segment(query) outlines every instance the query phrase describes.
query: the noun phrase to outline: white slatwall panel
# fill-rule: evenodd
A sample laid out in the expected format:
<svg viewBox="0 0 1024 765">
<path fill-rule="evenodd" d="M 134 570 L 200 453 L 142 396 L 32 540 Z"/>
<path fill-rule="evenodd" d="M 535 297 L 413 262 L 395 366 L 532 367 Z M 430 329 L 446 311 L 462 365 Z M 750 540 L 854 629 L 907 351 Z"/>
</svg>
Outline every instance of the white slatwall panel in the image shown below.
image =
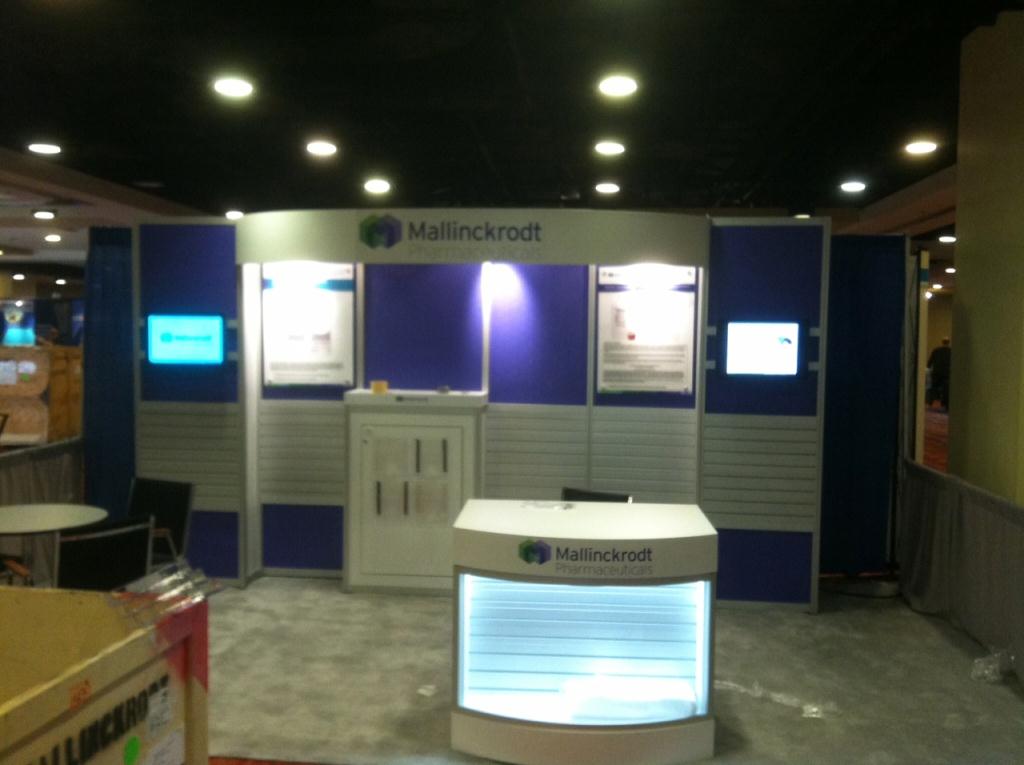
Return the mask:
<svg viewBox="0 0 1024 765">
<path fill-rule="evenodd" d="M 562 486 L 586 486 L 587 462 L 587 420 L 585 407 L 499 404 L 490 404 L 487 409 L 485 433 L 485 458 L 484 497 L 493 498 L 559 499 Z"/>
<path fill-rule="evenodd" d="M 262 400 L 259 409 L 259 448 L 258 468 L 260 500 L 263 504 L 347 505 L 347 447 L 345 407 L 340 401 L 304 401 Z"/>
<path fill-rule="evenodd" d="M 800 417 L 722 415 L 707 414 L 704 418 L 701 507 L 717 527 L 776 530 L 813 531 L 816 526 L 819 503 L 818 481 L 820 457 L 818 417 Z"/>
<path fill-rule="evenodd" d="M 136 428 L 136 474 L 145 477 L 187 481 L 194 484 L 193 508 L 200 510 L 241 512 L 243 505 L 243 425 L 241 407 L 236 404 L 211 403 L 139 402 Z"/>
<path fill-rule="evenodd" d="M 697 416 L 695 410 L 618 407 L 593 407 L 591 489 L 631 494 L 637 502 L 693 503 L 697 502 Z"/>
</svg>

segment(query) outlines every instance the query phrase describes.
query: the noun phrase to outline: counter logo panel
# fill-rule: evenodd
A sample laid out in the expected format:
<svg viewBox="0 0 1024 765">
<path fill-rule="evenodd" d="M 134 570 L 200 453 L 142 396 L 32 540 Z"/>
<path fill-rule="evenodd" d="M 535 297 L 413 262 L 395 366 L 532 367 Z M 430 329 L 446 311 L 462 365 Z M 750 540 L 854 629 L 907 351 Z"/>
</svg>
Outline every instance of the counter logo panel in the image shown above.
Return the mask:
<svg viewBox="0 0 1024 765">
<path fill-rule="evenodd" d="M 548 562 L 551 558 L 551 546 L 542 540 L 532 540 L 528 539 L 523 541 L 519 544 L 518 555 L 524 562 L 529 563 L 543 564 Z"/>
</svg>

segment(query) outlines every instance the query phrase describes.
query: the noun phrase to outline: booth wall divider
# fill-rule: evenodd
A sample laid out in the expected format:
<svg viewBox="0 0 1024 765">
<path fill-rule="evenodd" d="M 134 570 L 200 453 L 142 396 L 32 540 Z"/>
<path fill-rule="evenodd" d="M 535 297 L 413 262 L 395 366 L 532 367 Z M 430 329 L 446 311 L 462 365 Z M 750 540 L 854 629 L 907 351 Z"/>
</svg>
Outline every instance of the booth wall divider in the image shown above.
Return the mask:
<svg viewBox="0 0 1024 765">
<path fill-rule="evenodd" d="M 186 481 L 195 484 L 188 547 L 190 562 L 208 575 L 231 581 L 244 580 L 244 413 L 239 400 L 237 271 L 235 264 L 235 231 L 233 225 L 206 220 L 140 225 L 136 239 L 138 272 L 136 423 L 136 473 L 141 476 Z M 189 315 L 217 315 L 224 319 L 225 354 L 223 364 L 198 365 L 151 364 L 147 355 L 146 317 L 154 314 Z"/>
<path fill-rule="evenodd" d="M 705 366 L 705 407 L 702 425 L 700 505 L 719 532 L 720 554 L 718 598 L 731 600 L 787 602 L 816 608 L 819 548 L 829 237 L 828 221 L 715 219 L 711 242 L 707 326 L 708 345 Z M 799 325 L 799 350 L 795 374 L 731 374 L 726 364 L 729 323 L 786 322 Z"/>
</svg>

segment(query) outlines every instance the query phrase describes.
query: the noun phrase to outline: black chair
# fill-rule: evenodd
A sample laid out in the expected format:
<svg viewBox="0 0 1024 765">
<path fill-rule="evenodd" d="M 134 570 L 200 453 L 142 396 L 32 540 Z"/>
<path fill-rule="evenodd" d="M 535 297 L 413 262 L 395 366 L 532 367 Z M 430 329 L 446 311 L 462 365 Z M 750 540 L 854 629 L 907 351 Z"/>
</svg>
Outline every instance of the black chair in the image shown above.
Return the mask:
<svg viewBox="0 0 1024 765">
<path fill-rule="evenodd" d="M 632 503 L 632 495 L 582 489 L 567 487 L 563 487 L 561 494 L 561 501 L 599 502 Z"/>
<path fill-rule="evenodd" d="M 56 564 L 58 588 L 110 591 L 122 587 L 149 573 L 153 526 L 153 519 L 142 522 L 135 520 L 99 524 L 84 531 L 60 535 Z"/>
<path fill-rule="evenodd" d="M 128 517 L 134 519 L 154 518 L 154 526 L 152 558 L 156 562 L 172 561 L 186 555 L 189 521 L 192 503 L 193 487 L 191 483 L 167 480 L 135 477 L 132 483 L 129 499 Z"/>
</svg>

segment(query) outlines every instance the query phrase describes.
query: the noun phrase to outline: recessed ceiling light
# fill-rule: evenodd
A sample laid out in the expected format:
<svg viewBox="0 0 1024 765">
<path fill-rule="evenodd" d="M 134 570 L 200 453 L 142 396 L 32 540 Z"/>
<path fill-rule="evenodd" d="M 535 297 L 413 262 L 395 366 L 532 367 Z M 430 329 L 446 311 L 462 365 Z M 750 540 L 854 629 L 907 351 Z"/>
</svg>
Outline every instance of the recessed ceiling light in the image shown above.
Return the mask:
<svg viewBox="0 0 1024 765">
<path fill-rule="evenodd" d="M 864 182 L 857 180 L 849 180 L 842 183 L 840 187 L 844 192 L 851 193 L 856 193 L 863 192 L 867 187 Z"/>
<path fill-rule="evenodd" d="M 315 156 L 324 157 L 334 155 L 337 151 L 336 145 L 328 141 L 322 140 L 315 140 L 307 143 L 306 148 L 307 152 Z"/>
<path fill-rule="evenodd" d="M 933 290 L 937 291 L 942 289 L 944 285 L 937 283 L 936 283 L 932 285 L 932 290 Z"/>
<path fill-rule="evenodd" d="M 241 219 L 244 215 L 243 211 L 235 210 L 230 210 L 225 213 L 225 217 L 229 220 L 236 220 Z"/>
<path fill-rule="evenodd" d="M 24 304 L 25 303 L 21 300 L 16 300 L 15 303 L 16 307 L 22 307 Z"/>
<path fill-rule="evenodd" d="M 12 279 L 16 281 L 20 281 L 25 280 L 26 276 L 22 273 L 16 273 L 12 275 Z"/>
<path fill-rule="evenodd" d="M 956 236 L 952 235 L 943 235 L 938 237 L 938 241 L 945 244 L 951 244 L 956 242 L 957 240 Z"/>
<path fill-rule="evenodd" d="M 905 151 L 912 155 L 923 155 L 933 153 L 938 147 L 935 142 L 927 140 L 919 140 L 907 144 L 905 147 Z"/>
<path fill-rule="evenodd" d="M 614 194 L 620 191 L 619 185 L 613 182 L 602 182 L 595 185 L 595 189 L 598 193 L 605 194 Z"/>
<path fill-rule="evenodd" d="M 52 220 L 56 217 L 56 213 L 51 210 L 34 210 L 33 213 L 33 217 L 38 220 Z"/>
<path fill-rule="evenodd" d="M 925 296 L 927 300 L 931 300 L 933 297 L 933 293 L 930 291 L 925 291 Z"/>
<path fill-rule="evenodd" d="M 55 155 L 61 153 L 61 148 L 59 145 L 46 143 L 33 143 L 28 145 L 28 150 L 34 153 L 46 155 Z"/>
<path fill-rule="evenodd" d="M 61 242 L 62 238 L 60 234 L 49 234 L 44 237 L 44 241 L 51 243 L 56 243 Z"/>
<path fill-rule="evenodd" d="M 810 214 L 806 213 L 799 213 L 792 216 L 796 219 L 808 219 L 811 217 Z"/>
<path fill-rule="evenodd" d="M 626 150 L 623 144 L 616 141 L 604 140 L 595 144 L 594 149 L 597 153 L 606 156 L 613 156 L 622 154 Z"/>
<path fill-rule="evenodd" d="M 55 280 L 55 284 L 59 286 L 63 286 L 67 284 L 67 280 L 63 278 L 59 278 Z"/>
<path fill-rule="evenodd" d="M 945 273 L 950 274 L 955 274 L 957 270 L 955 267 L 948 267 L 946 268 L 945 269 Z"/>
<path fill-rule="evenodd" d="M 364 188 L 368 193 L 375 194 L 384 194 L 389 192 L 391 188 L 390 182 L 382 178 L 370 178 L 364 182 Z"/>
<path fill-rule="evenodd" d="M 613 98 L 621 98 L 629 96 L 636 92 L 638 87 L 636 80 L 628 75 L 617 74 L 605 77 L 599 82 L 598 89 L 604 95 Z"/>
<path fill-rule="evenodd" d="M 214 81 L 213 86 L 214 90 L 221 95 L 228 98 L 237 99 L 245 98 L 249 96 L 253 93 L 254 89 L 253 85 L 248 81 L 239 77 L 223 77 Z"/>
</svg>

